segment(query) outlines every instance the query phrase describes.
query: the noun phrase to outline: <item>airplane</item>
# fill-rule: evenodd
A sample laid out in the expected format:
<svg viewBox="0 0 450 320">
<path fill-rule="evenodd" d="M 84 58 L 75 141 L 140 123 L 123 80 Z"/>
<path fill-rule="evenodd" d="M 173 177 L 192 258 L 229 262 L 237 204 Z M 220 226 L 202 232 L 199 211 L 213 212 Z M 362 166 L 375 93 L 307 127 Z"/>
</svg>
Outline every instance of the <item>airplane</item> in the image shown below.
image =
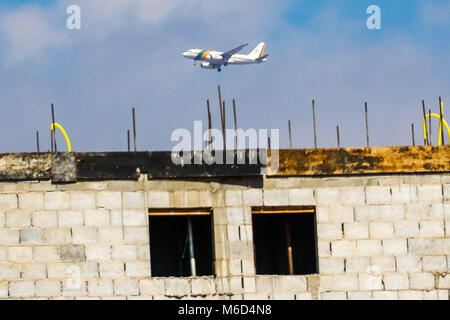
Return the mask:
<svg viewBox="0 0 450 320">
<path fill-rule="evenodd" d="M 201 68 L 210 69 L 217 69 L 218 73 L 222 71 L 222 66 L 233 65 L 255 64 L 256 63 L 267 62 L 268 55 L 264 55 L 264 52 L 266 44 L 262 41 L 252 52 L 246 55 L 236 53 L 240 51 L 249 44 L 248 43 L 231 50 L 225 52 L 221 52 L 209 50 L 193 49 L 183 52 L 183 56 L 188 59 L 194 60 L 194 66 L 197 61 L 201 61 Z"/>
</svg>

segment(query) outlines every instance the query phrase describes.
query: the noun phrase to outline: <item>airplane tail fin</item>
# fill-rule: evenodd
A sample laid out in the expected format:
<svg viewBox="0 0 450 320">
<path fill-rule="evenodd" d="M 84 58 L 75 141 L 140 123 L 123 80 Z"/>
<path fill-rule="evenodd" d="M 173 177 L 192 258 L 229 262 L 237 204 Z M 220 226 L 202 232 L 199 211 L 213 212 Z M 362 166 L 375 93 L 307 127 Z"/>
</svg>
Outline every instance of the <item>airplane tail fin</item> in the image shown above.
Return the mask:
<svg viewBox="0 0 450 320">
<path fill-rule="evenodd" d="M 264 52 L 266 44 L 264 42 L 260 42 L 257 47 L 248 55 L 249 57 L 250 58 L 256 60 L 260 58 L 264 55 Z"/>
</svg>

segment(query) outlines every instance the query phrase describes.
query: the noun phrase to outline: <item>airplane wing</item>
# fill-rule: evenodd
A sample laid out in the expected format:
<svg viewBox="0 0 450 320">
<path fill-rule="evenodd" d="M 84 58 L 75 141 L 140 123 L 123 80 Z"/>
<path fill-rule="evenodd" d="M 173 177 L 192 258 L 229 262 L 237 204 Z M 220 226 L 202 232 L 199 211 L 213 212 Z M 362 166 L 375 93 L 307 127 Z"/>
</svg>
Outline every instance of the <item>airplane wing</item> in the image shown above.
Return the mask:
<svg viewBox="0 0 450 320">
<path fill-rule="evenodd" d="M 246 46 L 249 44 L 247 43 L 236 48 L 223 53 L 222 56 L 224 62 L 227 62 L 230 58 L 233 55 L 240 51 Z"/>
</svg>

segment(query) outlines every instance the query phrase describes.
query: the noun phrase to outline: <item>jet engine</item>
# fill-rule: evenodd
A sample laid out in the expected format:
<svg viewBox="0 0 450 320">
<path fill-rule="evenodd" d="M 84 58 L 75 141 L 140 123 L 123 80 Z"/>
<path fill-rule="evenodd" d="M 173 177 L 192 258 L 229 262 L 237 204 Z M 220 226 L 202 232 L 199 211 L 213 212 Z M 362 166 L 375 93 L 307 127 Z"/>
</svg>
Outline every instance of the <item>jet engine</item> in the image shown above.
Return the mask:
<svg viewBox="0 0 450 320">
<path fill-rule="evenodd" d="M 202 62 L 201 64 L 201 68 L 210 69 L 214 69 L 216 68 L 214 64 L 212 64 L 209 62 Z"/>
</svg>

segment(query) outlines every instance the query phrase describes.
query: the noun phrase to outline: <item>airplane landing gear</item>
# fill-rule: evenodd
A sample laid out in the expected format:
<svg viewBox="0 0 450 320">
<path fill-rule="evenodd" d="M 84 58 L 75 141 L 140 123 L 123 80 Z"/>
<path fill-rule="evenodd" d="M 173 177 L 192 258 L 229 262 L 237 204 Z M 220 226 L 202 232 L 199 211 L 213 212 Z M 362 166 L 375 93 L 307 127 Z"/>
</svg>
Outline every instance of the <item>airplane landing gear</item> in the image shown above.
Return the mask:
<svg viewBox="0 0 450 320">
<path fill-rule="evenodd" d="M 222 70 L 220 67 L 216 70 L 219 72 L 223 71 Z"/>
<path fill-rule="evenodd" d="M 224 66 L 227 66 L 228 64 L 229 63 L 224 63 Z"/>
</svg>

